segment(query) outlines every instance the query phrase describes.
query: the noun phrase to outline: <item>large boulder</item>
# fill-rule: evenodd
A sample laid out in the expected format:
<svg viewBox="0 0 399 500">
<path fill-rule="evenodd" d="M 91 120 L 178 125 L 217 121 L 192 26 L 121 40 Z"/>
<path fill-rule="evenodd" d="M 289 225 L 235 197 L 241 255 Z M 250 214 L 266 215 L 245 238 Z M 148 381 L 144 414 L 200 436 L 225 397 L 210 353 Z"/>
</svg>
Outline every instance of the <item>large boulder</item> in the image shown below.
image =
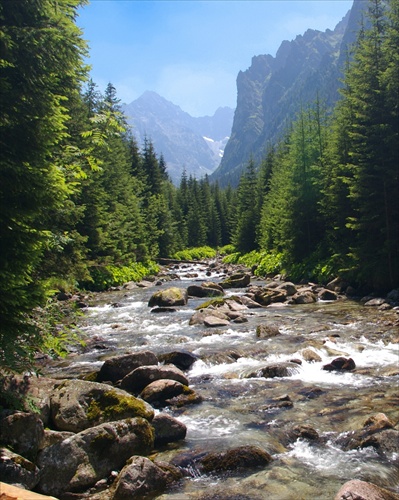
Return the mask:
<svg viewBox="0 0 399 500">
<path fill-rule="evenodd" d="M 0 448 L 0 477 L 2 481 L 11 484 L 20 485 L 27 489 L 33 489 L 38 483 L 40 476 L 40 470 L 34 463 L 6 448 Z M 1 496 L 2 491 L 0 486 L 0 498 L 4 498 Z"/>
<path fill-rule="evenodd" d="M 160 306 L 179 306 L 187 304 L 188 296 L 187 290 L 176 287 L 170 287 L 170 288 L 163 290 L 158 291 L 153 294 L 149 300 L 148 305 L 149 307 Z"/>
<path fill-rule="evenodd" d="M 138 394 L 149 384 L 157 380 L 164 379 L 168 379 L 177 381 L 184 385 L 188 385 L 189 383 L 187 378 L 182 371 L 178 369 L 175 365 L 155 365 L 151 366 L 146 366 L 138 367 L 121 380 L 121 388 L 131 393 Z"/>
<path fill-rule="evenodd" d="M 310 290 L 299 290 L 296 294 L 292 296 L 292 299 L 294 303 L 299 304 L 308 304 L 316 302 L 317 298 L 315 294 Z"/>
<path fill-rule="evenodd" d="M 104 381 L 116 382 L 121 379 L 136 368 L 146 365 L 154 365 L 158 363 L 158 360 L 155 354 L 150 351 L 145 351 L 141 352 L 128 354 L 107 359 L 101 367 L 100 371 L 97 376 L 97 381 L 101 382 Z"/>
<path fill-rule="evenodd" d="M 41 477 L 37 489 L 42 493 L 58 496 L 66 492 L 77 492 L 85 490 L 95 484 L 98 480 L 108 477 L 111 471 L 121 469 L 132 455 L 146 455 L 152 450 L 154 442 L 154 432 L 152 427 L 146 419 L 140 418 L 133 418 L 103 424 L 83 431 L 61 442 L 47 448 L 40 453 L 38 459 L 38 464 L 41 470 Z"/>
<path fill-rule="evenodd" d="M 145 402 L 120 389 L 99 383 L 79 380 L 66 380 L 56 388 L 51 398 L 51 408 L 53 421 L 57 430 L 78 432 L 101 423 L 136 417 L 142 417 L 149 420 L 153 419 L 154 413 L 153 408 Z"/>
<path fill-rule="evenodd" d="M 154 498 L 164 491 L 168 481 L 168 475 L 158 466 L 146 457 L 138 456 L 133 456 L 123 468 L 120 473 L 117 479 L 114 494 L 111 500 L 130 500 L 135 498 L 140 499 L 147 499 Z"/>
<path fill-rule="evenodd" d="M 5 446 L 11 449 L 15 452 L 32 461 L 34 461 L 39 450 L 44 436 L 44 428 L 43 423 L 36 414 L 24 412 L 15 412 L 0 419 L 0 443 Z"/>
<path fill-rule="evenodd" d="M 333 500 L 399 500 L 399 494 L 390 491 L 371 483 L 359 480 L 351 480 L 343 485 Z"/>
<path fill-rule="evenodd" d="M 178 441 L 183 439 L 186 437 L 187 429 L 186 425 L 169 415 L 165 413 L 158 413 L 154 418 L 151 423 L 154 429 L 155 433 L 155 446 L 161 445 L 172 442 Z"/>
</svg>

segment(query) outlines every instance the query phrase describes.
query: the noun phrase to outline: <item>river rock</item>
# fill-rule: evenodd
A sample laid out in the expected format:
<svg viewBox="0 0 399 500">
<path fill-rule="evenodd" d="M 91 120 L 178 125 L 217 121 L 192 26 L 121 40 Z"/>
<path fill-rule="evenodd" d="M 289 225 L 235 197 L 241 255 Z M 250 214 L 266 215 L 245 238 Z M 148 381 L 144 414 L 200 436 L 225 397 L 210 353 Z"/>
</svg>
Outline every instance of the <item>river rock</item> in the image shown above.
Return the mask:
<svg viewBox="0 0 399 500">
<path fill-rule="evenodd" d="M 132 353 L 107 359 L 101 367 L 100 371 L 97 377 L 98 382 L 107 381 L 116 382 L 124 377 L 129 373 L 140 366 L 150 365 L 154 365 L 158 364 L 158 358 L 152 351 L 144 351 L 142 352 Z"/>
<path fill-rule="evenodd" d="M 121 471 L 116 481 L 114 494 L 111 500 L 130 500 L 134 498 L 146 499 L 155 498 L 163 492 L 166 487 L 168 480 L 168 475 L 157 465 L 149 459 L 145 457 L 133 456 Z"/>
<path fill-rule="evenodd" d="M 224 319 L 212 314 L 209 314 L 204 317 L 203 322 L 204 325 L 211 328 L 218 327 L 228 326 L 230 323 L 229 319 Z"/>
<path fill-rule="evenodd" d="M 38 483 L 40 475 L 40 469 L 33 463 L 20 455 L 13 452 L 6 448 L 0 448 L 0 476 L 1 480 L 7 483 L 22 486 L 27 489 L 33 489 Z M 0 498 L 3 498 L 2 491 L 0 488 Z"/>
<path fill-rule="evenodd" d="M 312 363 L 313 362 L 320 362 L 323 360 L 322 359 L 313 349 L 309 348 L 306 348 L 301 351 L 301 354 L 305 361 Z"/>
<path fill-rule="evenodd" d="M 362 440 L 360 444 L 360 448 L 364 448 L 372 446 L 379 452 L 385 455 L 390 458 L 394 455 L 398 456 L 399 452 L 399 430 L 393 429 L 386 429 L 371 435 Z"/>
<path fill-rule="evenodd" d="M 187 433 L 187 429 L 186 425 L 169 415 L 165 413 L 158 413 L 154 418 L 151 423 L 154 429 L 155 433 L 155 446 L 161 445 L 181 440 L 185 438 Z"/>
<path fill-rule="evenodd" d="M 339 277 L 337 277 L 328 283 L 326 286 L 327 289 L 333 291 L 337 293 L 343 293 L 348 287 L 348 282 Z"/>
<path fill-rule="evenodd" d="M 383 298 L 374 298 L 367 300 L 364 304 L 364 306 L 373 307 L 381 306 L 381 305 L 385 303 L 385 299 Z"/>
<path fill-rule="evenodd" d="M 271 338 L 276 336 L 281 335 L 281 333 L 277 326 L 272 324 L 261 324 L 256 326 L 256 336 L 263 339 L 266 338 Z"/>
<path fill-rule="evenodd" d="M 163 379 L 159 379 L 147 385 L 144 389 L 140 394 L 141 398 L 154 406 L 158 408 L 162 407 L 166 405 L 165 401 L 181 394 L 184 392 L 184 385 L 174 380 Z"/>
<path fill-rule="evenodd" d="M 188 380 L 184 373 L 172 364 L 167 365 L 155 365 L 138 367 L 121 380 L 121 388 L 129 392 L 136 394 L 140 393 L 145 387 L 156 380 L 165 379 L 174 380 L 184 385 L 188 386 L 189 384 Z"/>
<path fill-rule="evenodd" d="M 140 418 L 134 418 L 113 422 L 109 422 L 83 431 L 61 442 L 47 448 L 39 454 L 38 463 L 41 470 L 41 477 L 37 488 L 39 492 L 56 496 L 68 492 L 75 492 L 82 491 L 92 486 L 101 479 L 108 477 L 111 471 L 121 469 L 132 455 L 146 455 L 152 450 L 154 442 L 154 432 L 152 427 L 146 419 Z"/>
<path fill-rule="evenodd" d="M 356 368 L 356 364 L 352 358 L 339 357 L 337 358 L 336 358 L 330 363 L 323 366 L 323 370 L 330 371 L 351 371 L 355 369 Z"/>
<path fill-rule="evenodd" d="M 165 290 L 161 290 L 154 293 L 149 300 L 148 305 L 149 307 L 160 306 L 181 306 L 187 304 L 188 296 L 187 290 L 176 287 L 171 287 Z"/>
<path fill-rule="evenodd" d="M 40 448 L 44 435 L 44 428 L 43 423 L 36 414 L 24 412 L 15 412 L 0 419 L 0 443 L 5 446 L 11 449 L 15 452 L 32 461 L 34 461 Z"/>
<path fill-rule="evenodd" d="M 145 402 L 120 389 L 114 388 L 105 384 L 78 380 L 68 380 L 61 383 L 55 390 L 51 398 L 51 408 L 53 421 L 56 429 L 74 432 L 78 432 L 101 423 L 135 417 L 142 417 L 149 420 L 153 419 L 154 413 L 153 408 Z"/>
<path fill-rule="evenodd" d="M 220 285 L 223 289 L 236 288 L 243 288 L 249 285 L 250 283 L 250 275 L 246 273 L 237 273 L 230 276 L 221 282 L 220 281 Z"/>
<path fill-rule="evenodd" d="M 333 500 L 399 500 L 399 495 L 393 492 L 380 487 L 372 483 L 359 480 L 351 480 L 343 485 Z"/>
<path fill-rule="evenodd" d="M 330 301 L 337 300 L 338 298 L 338 294 L 334 291 L 327 288 L 323 288 L 318 291 L 318 298 L 321 300 Z"/>
<path fill-rule="evenodd" d="M 117 479 L 114 494 L 111 500 L 130 500 L 135 498 L 142 499 L 156 498 L 166 487 L 168 478 L 166 473 L 158 466 L 146 457 L 138 456 L 133 456 L 123 468 L 120 473 Z"/>
<path fill-rule="evenodd" d="M 187 290 L 189 296 L 198 297 L 212 297 L 223 296 L 225 293 L 221 286 L 211 282 L 207 282 L 200 285 L 196 285 L 196 284 L 188 286 Z"/>
<path fill-rule="evenodd" d="M 285 377 L 290 376 L 300 370 L 300 366 L 298 364 L 290 362 L 283 362 L 279 363 L 275 363 L 266 365 L 255 370 L 251 371 L 244 375 L 244 378 L 257 378 L 262 377 L 266 378 Z"/>
<path fill-rule="evenodd" d="M 316 302 L 316 295 L 310 290 L 299 290 L 292 298 L 293 302 L 297 304 L 307 304 Z"/>
<path fill-rule="evenodd" d="M 260 308 L 263 306 L 257 302 L 250 297 L 245 295 L 244 295 L 240 297 L 241 303 L 249 309 Z"/>
<path fill-rule="evenodd" d="M 298 291 L 296 286 L 291 282 L 285 282 L 283 283 L 278 285 L 277 288 L 279 290 L 283 290 L 286 292 L 286 296 L 290 297 L 296 294 L 297 292 Z"/>
<path fill-rule="evenodd" d="M 158 355 L 158 360 L 162 363 L 175 365 L 178 368 L 182 370 L 188 370 L 194 363 L 199 357 L 190 352 L 182 350 L 174 351 Z"/>
<path fill-rule="evenodd" d="M 250 446 L 249 445 L 235 448 L 219 453 L 210 453 L 201 458 L 199 463 L 201 470 L 207 473 L 218 472 L 232 471 L 251 468 L 263 467 L 269 464 L 273 459 L 269 453 L 257 446 Z"/>
</svg>

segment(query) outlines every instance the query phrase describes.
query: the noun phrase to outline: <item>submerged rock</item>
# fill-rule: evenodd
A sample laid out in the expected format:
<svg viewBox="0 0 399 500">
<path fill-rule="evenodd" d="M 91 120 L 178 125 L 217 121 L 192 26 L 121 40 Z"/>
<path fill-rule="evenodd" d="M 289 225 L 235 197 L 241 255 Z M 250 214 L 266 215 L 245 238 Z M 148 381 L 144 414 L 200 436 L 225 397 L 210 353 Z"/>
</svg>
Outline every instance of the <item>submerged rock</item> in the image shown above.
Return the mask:
<svg viewBox="0 0 399 500">
<path fill-rule="evenodd" d="M 298 364 L 290 362 L 283 362 L 279 363 L 274 363 L 264 366 L 252 371 L 248 372 L 244 374 L 244 378 L 257 378 L 262 377 L 266 378 L 285 377 L 290 376 L 300 370 L 300 366 Z"/>
<path fill-rule="evenodd" d="M 205 473 L 232 471 L 242 469 L 263 467 L 269 464 L 273 459 L 271 455 L 261 448 L 257 446 L 250 446 L 249 445 L 235 448 L 219 453 L 210 453 L 201 458 L 199 462 L 200 467 Z"/>
</svg>

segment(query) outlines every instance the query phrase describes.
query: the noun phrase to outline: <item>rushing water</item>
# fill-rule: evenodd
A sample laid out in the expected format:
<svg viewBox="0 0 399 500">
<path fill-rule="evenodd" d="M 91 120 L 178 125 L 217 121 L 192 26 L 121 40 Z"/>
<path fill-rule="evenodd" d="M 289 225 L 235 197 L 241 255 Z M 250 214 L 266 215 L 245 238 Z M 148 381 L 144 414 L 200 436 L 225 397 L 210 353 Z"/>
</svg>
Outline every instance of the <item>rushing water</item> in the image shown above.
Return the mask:
<svg viewBox="0 0 399 500">
<path fill-rule="evenodd" d="M 273 456 L 274 461 L 264 469 L 222 476 L 202 475 L 196 472 L 159 498 L 166 500 L 180 500 L 194 498 L 294 500 L 307 499 L 332 499 L 345 481 L 357 478 L 399 491 L 398 457 L 379 454 L 373 447 L 344 451 L 336 442 L 349 431 L 361 429 L 366 419 L 379 412 L 385 413 L 394 423 L 398 422 L 399 344 L 391 342 L 397 337 L 397 311 L 378 311 L 353 301 L 320 302 L 309 305 L 280 305 L 246 311 L 248 322 L 215 329 L 188 325 L 196 306 L 206 299 L 190 299 L 187 306 L 181 307 L 174 313 L 152 313 L 147 304 L 150 297 L 159 287 L 154 287 L 103 293 L 96 305 L 88 309 L 80 327 L 89 340 L 90 348 L 83 352 L 77 352 L 49 369 L 50 376 L 71 377 L 98 369 L 107 357 L 140 350 L 150 350 L 157 354 L 183 349 L 196 354 L 198 359 L 187 373 L 192 388 L 203 397 L 203 403 L 176 410 L 165 409 L 185 424 L 188 430 L 186 440 L 158 452 L 155 459 L 168 461 L 182 452 L 220 451 L 247 444 L 260 446 Z M 288 377 L 274 378 L 245 378 L 245 374 L 271 362 L 285 362 L 293 359 L 300 360 L 297 372 Z M 161 285 L 185 287 L 195 281 L 218 280 L 218 276 L 205 276 L 205 269 L 198 266 L 194 269 L 184 269 L 181 280 Z M 322 370 L 322 366 L 338 356 L 352 357 L 356 364 L 356 371 L 339 373 Z M 313 443 L 303 439 L 287 440 L 288 431 L 297 424 L 311 425 L 321 438 Z M 270 339 L 259 339 L 255 332 L 257 324 L 275 324 L 282 334 Z M 304 360 L 303 350 L 310 347 L 322 360 L 310 363 Z"/>
</svg>

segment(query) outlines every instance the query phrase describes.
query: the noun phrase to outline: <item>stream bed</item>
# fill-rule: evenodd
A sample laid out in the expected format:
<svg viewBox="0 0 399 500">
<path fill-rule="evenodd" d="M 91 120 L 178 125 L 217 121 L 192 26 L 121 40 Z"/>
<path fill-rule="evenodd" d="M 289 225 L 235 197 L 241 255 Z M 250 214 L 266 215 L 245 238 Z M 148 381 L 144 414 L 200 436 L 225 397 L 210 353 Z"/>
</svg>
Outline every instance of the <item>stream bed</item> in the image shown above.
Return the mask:
<svg viewBox="0 0 399 500">
<path fill-rule="evenodd" d="M 184 453 L 217 452 L 244 445 L 256 445 L 270 453 L 275 460 L 265 468 L 219 475 L 204 475 L 193 469 L 190 475 L 158 498 L 163 500 L 206 499 L 258 499 L 279 500 L 332 499 L 345 482 L 352 479 L 361 479 L 399 493 L 399 457 L 396 452 L 382 453 L 373 446 L 345 451 L 342 443 L 348 433 L 361 429 L 368 418 L 382 412 L 399 428 L 399 376 L 398 311 L 394 309 L 383 311 L 351 300 L 321 301 L 313 304 L 295 305 L 276 304 L 246 311 L 247 322 L 216 328 L 207 328 L 203 325 L 190 326 L 189 321 L 196 307 L 207 299 L 190 298 L 187 304 L 172 312 L 153 314 L 147 300 L 161 287 L 154 284 L 150 287 L 116 291 L 99 294 L 94 305 L 87 309 L 78 327 L 88 340 L 88 348 L 75 351 L 66 359 L 55 362 L 46 368 L 46 375 L 57 378 L 74 378 L 98 370 L 106 358 L 131 352 L 149 350 L 158 355 L 176 350 L 186 350 L 199 358 L 186 373 L 191 386 L 203 399 L 202 403 L 172 410 L 167 408 L 163 410 L 187 425 L 187 435 L 185 440 L 158 450 L 154 454 L 155 460 L 169 461 Z M 161 284 L 163 288 L 174 286 L 182 288 L 194 283 L 219 280 L 219 274 L 206 275 L 207 268 L 196 265 L 172 271 L 179 273 L 179 279 Z M 246 378 L 246 374 L 270 363 L 293 361 L 297 362 L 298 370 L 290 376 L 270 378 Z M 325 371 L 322 367 L 338 356 L 350 357 L 356 362 L 356 369 L 348 372 Z M 291 430 L 298 425 L 311 426 L 317 433 L 318 439 L 289 439 Z M 282 334 L 265 340 L 256 336 L 256 327 L 261 324 L 276 325 Z M 304 354 L 306 348 L 316 354 L 316 361 L 309 362 Z M 244 294 L 244 289 L 235 289 L 227 294 Z"/>
</svg>

